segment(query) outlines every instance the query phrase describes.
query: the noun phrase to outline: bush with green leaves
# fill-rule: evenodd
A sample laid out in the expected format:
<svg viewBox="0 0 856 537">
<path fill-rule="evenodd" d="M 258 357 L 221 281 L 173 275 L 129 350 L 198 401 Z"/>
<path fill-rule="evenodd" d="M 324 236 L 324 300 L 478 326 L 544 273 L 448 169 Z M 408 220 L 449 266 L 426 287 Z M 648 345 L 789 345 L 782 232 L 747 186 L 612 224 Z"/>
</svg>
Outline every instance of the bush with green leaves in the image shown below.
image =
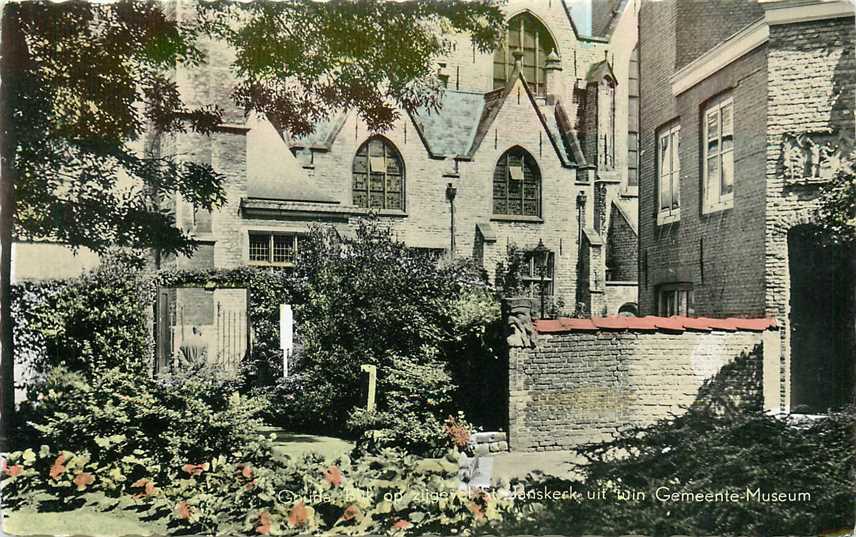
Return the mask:
<svg viewBox="0 0 856 537">
<path fill-rule="evenodd" d="M 165 480 L 157 475 L 135 472 L 133 476 L 125 475 L 127 463 L 119 461 L 106 465 L 95 464 L 88 456 L 69 452 L 54 452 L 46 447 L 11 454 L 2 476 L 3 499 L 19 506 L 24 498 L 30 498 L 35 507 L 46 507 L 44 501 L 50 501 L 55 509 L 68 509 L 80 504 L 93 492 L 113 492 L 119 478 L 125 493 L 105 503 L 107 507 L 132 509 L 147 519 L 166 519 L 169 534 L 332 535 L 455 533 L 465 535 L 485 530 L 512 514 L 512 501 L 500 491 L 492 494 L 458 490 L 456 452 L 439 459 L 419 459 L 396 450 L 386 450 L 354 460 L 345 457 L 332 462 L 313 455 L 278 462 L 274 460 L 251 462 L 239 456 L 217 456 L 202 463 L 173 468 L 174 479 Z"/>
<path fill-rule="evenodd" d="M 374 219 L 359 222 L 353 236 L 342 236 L 332 227 L 315 227 L 304 242 L 296 269 L 295 316 L 304 351 L 291 379 L 281 381 L 272 398 L 281 423 L 288 427 L 343 434 L 342 426 L 356 409 L 366 405 L 361 388 L 361 364 L 377 366 L 378 384 L 378 411 L 372 416 L 354 415 L 349 431 L 361 435 L 370 424 L 385 431 L 413 449 L 433 449 L 445 441 L 441 434 L 428 441 L 428 431 L 441 431 L 444 418 L 456 412 L 453 395 L 458 388 L 455 362 L 476 361 L 483 355 L 460 356 L 459 350 L 467 346 L 472 338 L 482 338 L 482 317 L 467 309 L 460 302 L 463 296 L 481 291 L 492 297 L 482 272 L 469 260 L 444 261 L 410 248 L 393 238 L 391 231 Z M 402 404 L 409 397 L 418 404 Z"/>
<path fill-rule="evenodd" d="M 179 468 L 183 464 L 197 464 L 222 454 L 242 454 L 246 457 L 264 457 L 269 447 L 261 429 L 263 425 L 258 418 L 265 403 L 264 398 L 241 396 L 232 380 L 220 378 L 204 370 L 158 378 L 153 378 L 117 369 L 106 369 L 99 376 L 91 377 L 56 367 L 43 383 L 32 387 L 20 414 L 27 424 L 23 429 L 22 445 L 34 448 L 45 444 L 53 449 L 70 448 L 91 458 L 94 464 L 104 465 L 132 456 L 144 462 L 150 475 L 167 478 L 171 469 Z"/>
<path fill-rule="evenodd" d="M 722 412 L 712 407 L 699 405 L 673 420 L 664 420 L 652 426 L 629 428 L 612 441 L 587 445 L 577 450 L 587 461 L 576 468 L 583 480 L 572 482 L 551 478 L 526 484 L 565 491 L 570 486 L 585 496 L 587 492 L 607 491 L 605 500 L 533 502 L 522 508 L 524 515 L 517 526 L 504 529 L 510 532 L 537 526 L 541 532 L 571 535 L 596 532 L 602 535 L 776 535 L 817 534 L 855 526 L 853 509 L 856 418 L 853 409 L 800 423 L 755 412 Z M 658 501 L 656 491 L 672 493 L 735 493 L 740 501 Z M 746 491 L 769 493 L 809 493 L 810 499 L 790 501 L 754 501 Z M 644 492 L 644 497 L 617 498 L 619 491 Z"/>
<path fill-rule="evenodd" d="M 67 280 L 19 283 L 12 287 L 12 314 L 15 343 L 16 362 L 30 371 L 38 378 L 58 364 L 88 374 L 95 374 L 109 368 L 118 367 L 129 371 L 142 372 L 151 366 L 148 361 L 152 340 L 149 325 L 149 306 L 140 298 L 140 290 L 145 284 L 138 264 L 125 258 L 108 257 L 99 269 L 77 278 Z"/>
<path fill-rule="evenodd" d="M 292 302 L 293 277 L 286 271 L 251 267 L 223 270 L 192 271 L 168 269 L 152 272 L 144 270 L 138 259 L 131 256 L 110 256 L 95 270 L 76 278 L 39 282 L 22 282 L 13 286 L 13 310 L 16 364 L 32 372 L 37 380 L 58 364 L 90 376 L 104 369 L 117 367 L 127 371 L 150 372 L 154 364 L 154 344 L 151 323 L 158 287 L 243 288 L 249 290 L 248 314 L 254 335 L 253 352 L 241 365 L 246 387 L 268 385 L 282 374 L 282 355 L 279 346 L 279 305 Z"/>
</svg>

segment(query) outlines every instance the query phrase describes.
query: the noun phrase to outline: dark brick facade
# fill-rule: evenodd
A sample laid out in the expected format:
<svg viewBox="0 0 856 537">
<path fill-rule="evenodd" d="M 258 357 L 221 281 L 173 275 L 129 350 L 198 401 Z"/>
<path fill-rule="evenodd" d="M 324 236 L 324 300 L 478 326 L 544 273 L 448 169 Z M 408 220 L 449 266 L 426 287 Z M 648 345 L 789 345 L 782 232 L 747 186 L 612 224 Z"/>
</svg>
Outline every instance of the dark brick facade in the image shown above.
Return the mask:
<svg viewBox="0 0 856 537">
<path fill-rule="evenodd" d="M 844 3 L 816 21 L 820 7 L 784 1 L 761 5 L 751 1 L 700 2 L 693 0 L 645 2 L 640 10 L 641 136 L 642 159 L 640 169 L 640 307 L 643 314 L 658 314 L 658 291 L 661 285 L 682 283 L 693 288 L 693 314 L 707 316 L 776 317 L 780 323 L 783 408 L 787 408 L 791 384 L 791 348 L 789 264 L 801 254 L 788 251 L 788 233 L 796 226 L 812 223 L 818 185 L 789 185 L 785 179 L 784 134 L 815 137 L 820 144 L 828 140 L 845 155 L 853 147 L 856 64 L 854 60 L 854 18 Z M 710 100 L 727 93 L 734 99 L 734 196 L 732 206 L 713 212 L 704 211 L 701 200 L 703 165 L 703 113 Z M 663 125 L 680 123 L 680 217 L 674 221 L 658 223 L 657 132 Z M 764 37 L 725 65 L 716 64 L 717 56 L 753 30 Z M 699 68 L 699 61 L 718 65 L 709 72 Z M 827 327 L 835 332 L 852 332 L 852 327 Z M 684 76 L 694 81 L 686 87 L 677 84 Z M 686 75 L 694 69 L 705 74 L 696 79 Z M 843 322 L 853 324 L 852 317 Z"/>
</svg>

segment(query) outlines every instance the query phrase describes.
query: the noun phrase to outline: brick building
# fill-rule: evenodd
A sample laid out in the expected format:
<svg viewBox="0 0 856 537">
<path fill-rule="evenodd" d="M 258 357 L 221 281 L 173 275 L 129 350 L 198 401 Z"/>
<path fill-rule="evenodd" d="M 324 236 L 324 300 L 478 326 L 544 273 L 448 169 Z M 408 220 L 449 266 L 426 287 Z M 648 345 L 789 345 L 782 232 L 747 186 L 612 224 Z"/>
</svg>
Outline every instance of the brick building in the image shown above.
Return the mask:
<svg viewBox="0 0 856 537">
<path fill-rule="evenodd" d="M 313 134 L 298 139 L 274 127 L 265 117 L 247 117 L 231 103 L 230 51 L 218 43 L 207 43 L 208 63 L 203 68 L 177 71 L 175 77 L 189 105 L 215 101 L 226 110 L 226 123 L 211 137 L 190 135 L 150 140 L 158 150 L 209 163 L 226 177 L 227 204 L 212 214 L 201 213 L 180 199 L 173 204 L 178 223 L 193 234 L 202 246 L 191 259 L 163 260 L 186 268 L 233 267 L 241 264 L 287 266 L 299 250 L 301 237 L 312 223 L 330 223 L 347 232 L 358 218 L 375 213 L 409 246 L 476 258 L 491 276 L 511 245 L 529 251 L 541 242 L 548 248 L 547 290 L 572 311 L 581 301 L 589 311 L 600 314 L 636 309 L 638 63 L 635 53 L 638 4 L 633 0 L 613 1 L 512 0 L 505 7 L 509 30 L 504 45 L 494 53 L 480 54 L 465 35 L 454 35 L 454 53 L 438 62 L 437 73 L 444 87 L 440 113 L 403 114 L 388 132 L 372 133 L 356 114 L 345 111 L 316 126 Z M 530 293 L 537 294 L 538 267 L 532 262 Z"/>
<path fill-rule="evenodd" d="M 848 1 L 728 0 L 713 3 L 696 0 L 666 0 L 642 4 L 639 16 L 641 79 L 641 144 L 639 216 L 640 258 L 639 306 L 643 314 L 721 317 L 775 317 L 781 328 L 782 410 L 818 412 L 844 404 L 853 395 L 856 288 L 854 284 L 854 253 L 822 247 L 810 237 L 819 185 L 828 181 L 853 148 L 856 87 L 854 12 Z"/>
</svg>

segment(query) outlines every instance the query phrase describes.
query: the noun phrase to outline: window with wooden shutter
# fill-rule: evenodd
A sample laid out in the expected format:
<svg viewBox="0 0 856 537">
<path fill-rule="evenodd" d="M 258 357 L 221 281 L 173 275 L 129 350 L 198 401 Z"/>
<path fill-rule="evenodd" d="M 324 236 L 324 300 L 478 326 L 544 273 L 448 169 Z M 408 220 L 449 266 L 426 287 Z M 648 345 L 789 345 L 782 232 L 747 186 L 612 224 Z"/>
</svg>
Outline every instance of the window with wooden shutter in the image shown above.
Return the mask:
<svg viewBox="0 0 856 537">
<path fill-rule="evenodd" d="M 661 225 L 677 221 L 680 217 L 680 125 L 673 125 L 659 129 L 657 137 L 657 183 L 658 201 L 657 222 Z"/>
</svg>

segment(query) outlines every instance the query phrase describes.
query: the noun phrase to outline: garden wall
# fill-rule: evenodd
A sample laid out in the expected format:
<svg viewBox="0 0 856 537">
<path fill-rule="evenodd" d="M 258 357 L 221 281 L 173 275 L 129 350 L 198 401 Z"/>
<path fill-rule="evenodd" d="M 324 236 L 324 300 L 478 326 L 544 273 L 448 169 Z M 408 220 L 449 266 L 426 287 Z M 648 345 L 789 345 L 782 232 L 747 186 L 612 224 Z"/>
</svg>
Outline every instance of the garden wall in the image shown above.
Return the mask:
<svg viewBox="0 0 856 537">
<path fill-rule="evenodd" d="M 696 404 L 749 406 L 755 408 L 778 408 L 779 342 L 775 323 L 767 319 L 703 319 L 647 317 L 625 317 L 529 321 L 527 308 L 518 306 L 511 310 L 509 321 L 513 333 L 509 337 L 509 442 L 512 450 L 535 451 L 570 449 L 584 442 L 607 440 L 622 427 L 647 425 Z M 764 355 L 770 356 L 772 366 L 765 367 Z"/>
</svg>

